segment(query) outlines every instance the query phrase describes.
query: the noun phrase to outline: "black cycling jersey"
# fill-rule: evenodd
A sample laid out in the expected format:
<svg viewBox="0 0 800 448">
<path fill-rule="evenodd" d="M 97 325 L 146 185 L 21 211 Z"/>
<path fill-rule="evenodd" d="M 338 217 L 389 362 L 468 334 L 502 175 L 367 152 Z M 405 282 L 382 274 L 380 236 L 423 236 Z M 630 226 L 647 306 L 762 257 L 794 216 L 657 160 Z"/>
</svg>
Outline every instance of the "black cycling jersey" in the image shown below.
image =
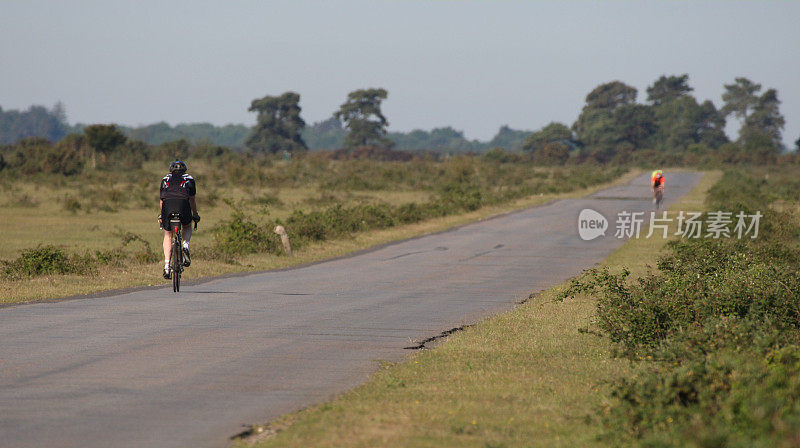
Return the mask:
<svg viewBox="0 0 800 448">
<path fill-rule="evenodd" d="M 196 195 L 196 187 L 195 182 L 192 176 L 188 174 L 177 175 L 172 173 L 165 175 L 161 182 L 160 195 L 161 200 L 172 199 L 188 199 Z"/>
</svg>

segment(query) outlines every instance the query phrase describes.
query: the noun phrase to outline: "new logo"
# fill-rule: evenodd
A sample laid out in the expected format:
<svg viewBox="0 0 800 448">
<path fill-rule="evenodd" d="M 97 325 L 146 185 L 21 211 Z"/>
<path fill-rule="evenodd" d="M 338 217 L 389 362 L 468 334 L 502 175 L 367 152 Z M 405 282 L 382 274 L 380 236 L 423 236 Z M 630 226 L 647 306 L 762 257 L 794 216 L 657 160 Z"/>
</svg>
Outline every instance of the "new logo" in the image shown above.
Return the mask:
<svg viewBox="0 0 800 448">
<path fill-rule="evenodd" d="M 608 221 L 603 215 L 596 211 L 591 209 L 583 209 L 580 213 L 578 219 L 578 229 L 579 235 L 584 241 L 592 240 L 600 236 L 605 236 L 605 233 L 608 228 Z"/>
</svg>

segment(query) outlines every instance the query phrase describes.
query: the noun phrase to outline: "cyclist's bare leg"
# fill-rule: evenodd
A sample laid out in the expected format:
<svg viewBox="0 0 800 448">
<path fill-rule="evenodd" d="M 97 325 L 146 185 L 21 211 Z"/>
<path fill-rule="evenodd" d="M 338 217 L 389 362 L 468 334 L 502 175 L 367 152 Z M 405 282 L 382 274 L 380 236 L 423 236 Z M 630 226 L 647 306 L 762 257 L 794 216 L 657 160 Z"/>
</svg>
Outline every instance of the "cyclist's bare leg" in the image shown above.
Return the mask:
<svg viewBox="0 0 800 448">
<path fill-rule="evenodd" d="M 163 247 L 165 263 L 168 264 L 170 259 L 171 247 L 171 231 L 164 230 L 164 236 L 163 243 L 162 247 Z"/>
<path fill-rule="evenodd" d="M 191 224 L 187 224 L 189 225 L 183 225 L 182 228 L 182 237 L 183 241 L 187 243 L 190 241 L 192 234 L 193 229 Z"/>
</svg>

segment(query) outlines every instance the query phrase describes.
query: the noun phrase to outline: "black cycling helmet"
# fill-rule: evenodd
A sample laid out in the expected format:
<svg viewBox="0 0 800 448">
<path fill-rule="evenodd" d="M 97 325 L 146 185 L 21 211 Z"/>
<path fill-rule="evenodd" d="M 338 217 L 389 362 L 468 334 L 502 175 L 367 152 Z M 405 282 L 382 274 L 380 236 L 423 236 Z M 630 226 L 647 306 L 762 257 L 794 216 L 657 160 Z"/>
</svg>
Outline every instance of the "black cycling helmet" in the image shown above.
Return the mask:
<svg viewBox="0 0 800 448">
<path fill-rule="evenodd" d="M 169 170 L 170 172 L 183 171 L 185 172 L 187 169 L 187 167 L 185 163 L 179 160 L 174 160 L 170 165 Z"/>
</svg>

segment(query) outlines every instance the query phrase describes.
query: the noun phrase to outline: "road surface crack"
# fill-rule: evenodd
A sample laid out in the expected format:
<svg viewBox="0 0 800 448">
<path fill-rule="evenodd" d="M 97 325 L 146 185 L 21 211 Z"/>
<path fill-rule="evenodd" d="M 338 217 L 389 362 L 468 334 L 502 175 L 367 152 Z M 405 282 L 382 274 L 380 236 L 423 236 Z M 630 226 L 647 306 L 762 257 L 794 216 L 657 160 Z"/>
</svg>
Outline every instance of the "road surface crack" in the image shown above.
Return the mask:
<svg viewBox="0 0 800 448">
<path fill-rule="evenodd" d="M 503 244 L 497 244 L 491 249 L 476 253 L 469 257 L 464 258 L 459 260 L 459 262 L 463 262 L 467 261 L 486 255 L 504 247 L 506 246 Z"/>
<path fill-rule="evenodd" d="M 403 349 L 410 350 L 421 350 L 427 348 L 426 344 L 445 338 L 450 335 L 456 332 L 461 331 L 467 328 L 472 326 L 472 324 L 466 324 L 461 326 L 452 328 L 444 331 L 438 335 L 433 336 L 423 340 L 416 345 L 408 346 Z"/>
</svg>

